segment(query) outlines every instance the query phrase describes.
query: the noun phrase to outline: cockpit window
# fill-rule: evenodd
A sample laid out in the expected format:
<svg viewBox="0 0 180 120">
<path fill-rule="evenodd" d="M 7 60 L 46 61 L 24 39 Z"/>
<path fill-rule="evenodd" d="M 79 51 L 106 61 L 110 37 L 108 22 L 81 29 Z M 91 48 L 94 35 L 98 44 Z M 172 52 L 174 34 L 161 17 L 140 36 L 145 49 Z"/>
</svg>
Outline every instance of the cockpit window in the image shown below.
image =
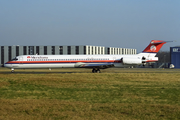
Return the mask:
<svg viewBox="0 0 180 120">
<path fill-rule="evenodd" d="M 16 58 L 14 58 L 10 61 L 17 61 L 19 59 L 15 57 Z"/>
</svg>

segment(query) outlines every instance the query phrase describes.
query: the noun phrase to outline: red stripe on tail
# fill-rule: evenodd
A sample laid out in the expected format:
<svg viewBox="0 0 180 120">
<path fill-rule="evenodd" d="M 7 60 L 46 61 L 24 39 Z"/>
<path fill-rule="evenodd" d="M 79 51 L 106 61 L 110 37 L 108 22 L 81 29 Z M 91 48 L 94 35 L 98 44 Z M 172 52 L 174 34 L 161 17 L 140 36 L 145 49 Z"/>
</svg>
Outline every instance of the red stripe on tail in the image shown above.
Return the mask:
<svg viewBox="0 0 180 120">
<path fill-rule="evenodd" d="M 149 45 L 145 48 L 143 52 L 157 53 L 166 42 L 161 40 L 152 40 Z"/>
</svg>

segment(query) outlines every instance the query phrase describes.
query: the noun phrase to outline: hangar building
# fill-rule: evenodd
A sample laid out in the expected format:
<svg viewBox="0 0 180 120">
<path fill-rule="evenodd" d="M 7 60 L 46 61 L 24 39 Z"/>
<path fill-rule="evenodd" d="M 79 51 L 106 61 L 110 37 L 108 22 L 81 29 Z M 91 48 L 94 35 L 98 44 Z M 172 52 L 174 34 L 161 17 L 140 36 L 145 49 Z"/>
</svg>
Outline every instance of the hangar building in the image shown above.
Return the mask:
<svg viewBox="0 0 180 120">
<path fill-rule="evenodd" d="M 82 46 L 46 46 L 21 46 L 17 45 L 19 46 L 0 46 L 0 65 L 2 65 L 6 62 L 12 59 L 17 56 L 22 55 L 33 55 L 37 54 L 42 55 L 83 55 L 81 54 L 88 55 L 95 55 L 102 54 L 100 55 L 107 54 L 112 54 L 110 55 L 117 54 L 136 54 L 137 49 L 121 48 L 112 47 L 96 46 L 92 46 L 88 45 Z"/>
<path fill-rule="evenodd" d="M 178 47 L 170 47 L 171 63 L 172 64 L 176 67 L 174 68 L 180 68 L 180 46 L 176 46 Z"/>
</svg>

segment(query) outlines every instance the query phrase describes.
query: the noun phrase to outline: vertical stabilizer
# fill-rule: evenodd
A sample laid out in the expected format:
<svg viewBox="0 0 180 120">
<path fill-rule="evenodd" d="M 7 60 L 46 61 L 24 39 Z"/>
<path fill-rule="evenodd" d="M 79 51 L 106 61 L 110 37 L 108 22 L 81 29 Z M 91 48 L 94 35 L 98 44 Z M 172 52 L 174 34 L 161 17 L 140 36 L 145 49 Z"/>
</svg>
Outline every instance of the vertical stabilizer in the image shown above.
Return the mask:
<svg viewBox="0 0 180 120">
<path fill-rule="evenodd" d="M 143 52 L 138 54 L 145 57 L 145 58 L 149 57 L 150 58 L 155 58 L 155 57 L 157 53 L 166 42 L 162 40 L 152 40 L 148 46 L 142 51 Z"/>
<path fill-rule="evenodd" d="M 143 50 L 143 53 L 157 53 L 166 42 L 161 40 L 152 40 L 148 46 Z"/>
</svg>

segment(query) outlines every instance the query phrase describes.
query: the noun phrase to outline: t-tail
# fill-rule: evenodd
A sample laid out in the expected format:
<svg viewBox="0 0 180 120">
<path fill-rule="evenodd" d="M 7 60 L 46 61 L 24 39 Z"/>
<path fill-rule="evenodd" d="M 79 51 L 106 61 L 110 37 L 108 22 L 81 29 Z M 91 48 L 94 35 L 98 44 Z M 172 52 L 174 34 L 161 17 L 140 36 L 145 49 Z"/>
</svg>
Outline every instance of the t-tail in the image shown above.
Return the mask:
<svg viewBox="0 0 180 120">
<path fill-rule="evenodd" d="M 144 49 L 143 53 L 157 53 L 166 42 L 161 40 L 152 40 L 148 46 Z"/>
<path fill-rule="evenodd" d="M 167 41 L 159 40 L 152 40 L 148 46 L 142 51 L 143 52 L 138 54 L 138 55 L 143 56 L 142 59 L 144 62 L 154 62 L 158 61 L 158 57 L 155 57 L 158 52 L 165 43 L 167 43 Z"/>
<path fill-rule="evenodd" d="M 141 52 L 143 53 L 139 53 L 146 56 L 156 57 L 155 56 L 161 48 L 166 42 L 167 41 L 159 40 L 152 40 L 148 46 Z"/>
</svg>

